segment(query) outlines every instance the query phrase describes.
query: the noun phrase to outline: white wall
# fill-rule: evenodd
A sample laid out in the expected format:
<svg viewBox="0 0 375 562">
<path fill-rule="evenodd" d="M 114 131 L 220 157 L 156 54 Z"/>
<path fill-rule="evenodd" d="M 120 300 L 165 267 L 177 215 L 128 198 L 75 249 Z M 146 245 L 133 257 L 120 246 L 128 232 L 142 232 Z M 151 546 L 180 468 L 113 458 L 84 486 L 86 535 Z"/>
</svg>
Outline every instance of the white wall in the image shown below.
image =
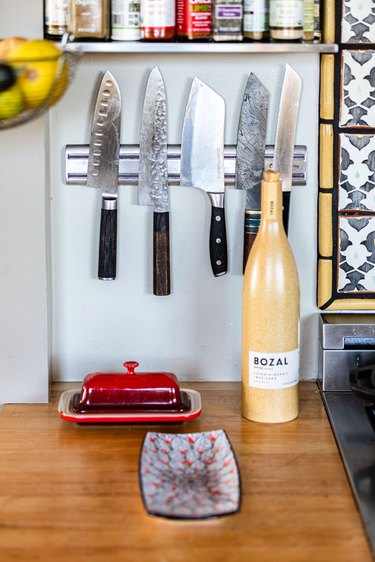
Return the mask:
<svg viewBox="0 0 375 562">
<path fill-rule="evenodd" d="M 316 378 L 317 369 L 317 310 L 315 306 L 318 88 L 318 55 L 135 55 L 85 55 L 70 91 L 47 116 L 9 131 L 0 131 L 0 279 L 1 301 L 0 334 L 0 402 L 35 402 L 47 400 L 49 343 L 52 349 L 54 378 L 58 380 L 80 380 L 90 370 L 120 370 L 123 360 L 137 359 L 144 370 L 171 369 L 182 379 L 219 380 L 239 380 L 241 319 L 243 194 L 231 188 L 227 190 L 227 218 L 230 272 L 222 278 L 213 278 L 209 264 L 207 244 L 210 209 L 207 197 L 198 191 L 171 187 L 172 296 L 159 298 L 152 295 L 152 209 L 137 207 L 135 187 L 120 187 L 118 281 L 105 283 L 95 279 L 100 194 L 80 186 L 65 186 L 63 179 L 63 152 L 66 144 L 88 144 L 90 118 L 97 81 L 102 71 L 110 69 L 119 81 L 124 100 L 121 143 L 138 144 L 142 97 L 149 69 L 158 64 L 165 78 L 169 104 L 169 143 L 179 145 L 184 108 L 191 79 L 196 74 L 224 96 L 227 105 L 226 144 L 235 144 L 241 97 L 249 72 L 254 71 L 271 91 L 270 120 L 267 143 L 273 143 L 279 92 L 286 59 L 302 75 L 304 82 L 301 111 L 296 143 L 307 145 L 309 154 L 308 187 L 294 189 L 291 211 L 290 239 L 296 256 L 301 281 L 302 343 L 302 379 Z M 0 37 L 19 35 L 34 37 L 42 35 L 42 0 L 2 0 L 0 10 Z M 52 316 L 52 336 L 48 330 L 48 316 Z M 52 293 L 52 303 L 48 308 L 48 292 Z M 48 205 L 51 196 L 50 215 Z"/>
<path fill-rule="evenodd" d="M 0 131 L 0 327 L 0 402 L 35 402 L 48 400 L 48 366 L 47 277 L 46 232 L 47 221 L 46 206 L 48 187 L 46 181 L 45 120 L 40 117 L 37 121 L 9 130 Z M 30 38 L 42 36 L 42 1 L 2 0 L 0 8 L 0 37 L 19 35 Z"/>
<path fill-rule="evenodd" d="M 180 144 L 183 116 L 191 80 L 196 74 L 226 99 L 226 144 L 236 144 L 238 119 L 242 95 L 249 72 L 254 72 L 271 92 L 270 113 L 267 143 L 273 145 L 280 92 L 285 62 L 289 62 L 303 77 L 303 94 L 296 143 L 308 146 L 308 186 L 295 188 L 292 199 L 290 237 L 297 261 L 301 285 L 302 323 L 302 379 L 317 378 L 317 330 L 315 302 L 316 280 L 316 227 L 319 55 L 232 55 L 156 54 L 86 54 L 68 95 L 51 111 L 50 125 L 52 177 L 51 221 L 52 225 L 53 361 L 53 377 L 57 380 L 81 380 L 86 373 L 95 370 L 121 370 L 124 360 L 136 359 L 144 370 L 173 370 L 181 380 L 240 380 L 242 261 L 243 193 L 231 188 L 227 188 L 226 203 L 230 272 L 223 277 L 213 278 L 208 255 L 208 238 L 210 206 L 207 196 L 198 190 L 170 187 L 172 295 L 167 297 L 152 296 L 152 209 L 137 206 L 136 187 L 120 186 L 119 206 L 118 279 L 112 283 L 96 280 L 100 193 L 82 186 L 66 186 L 64 182 L 63 151 L 66 144 L 87 144 L 94 96 L 101 73 L 108 68 L 117 79 L 123 96 L 121 144 L 138 144 L 143 94 L 149 70 L 157 64 L 163 74 L 167 89 L 169 122 L 168 139 L 169 144 Z"/>
</svg>

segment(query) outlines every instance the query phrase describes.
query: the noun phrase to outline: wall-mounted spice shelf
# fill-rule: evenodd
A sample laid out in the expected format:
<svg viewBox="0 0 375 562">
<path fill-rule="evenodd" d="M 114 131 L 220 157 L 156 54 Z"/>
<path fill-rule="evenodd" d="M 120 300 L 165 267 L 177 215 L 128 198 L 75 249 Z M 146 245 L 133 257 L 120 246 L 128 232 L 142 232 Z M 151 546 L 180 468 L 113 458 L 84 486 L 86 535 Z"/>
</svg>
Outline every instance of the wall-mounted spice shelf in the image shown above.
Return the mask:
<svg viewBox="0 0 375 562">
<path fill-rule="evenodd" d="M 324 53 L 335 53 L 339 50 L 336 44 L 313 43 L 293 43 L 289 44 L 281 43 L 255 43 L 240 42 L 236 43 L 216 42 L 164 42 L 112 41 L 110 42 L 78 42 L 73 44 L 83 53 L 150 53 L 208 53 L 215 54 L 219 53 L 252 54 L 299 53 L 315 53 L 319 54 Z"/>
</svg>

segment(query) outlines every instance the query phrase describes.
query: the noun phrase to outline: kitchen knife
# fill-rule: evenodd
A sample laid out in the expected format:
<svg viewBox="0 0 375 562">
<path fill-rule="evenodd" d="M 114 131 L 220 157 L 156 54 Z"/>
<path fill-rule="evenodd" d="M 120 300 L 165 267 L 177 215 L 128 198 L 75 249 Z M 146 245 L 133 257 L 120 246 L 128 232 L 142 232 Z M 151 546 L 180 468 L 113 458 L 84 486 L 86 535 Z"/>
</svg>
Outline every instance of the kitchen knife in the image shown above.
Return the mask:
<svg viewBox="0 0 375 562">
<path fill-rule="evenodd" d="M 102 78 L 99 88 L 93 115 L 89 149 L 87 180 L 87 187 L 101 188 L 102 194 L 101 219 L 100 227 L 98 273 L 98 278 L 104 280 L 112 280 L 116 278 L 117 230 L 117 212 L 118 178 L 120 140 L 121 94 L 116 81 L 110 72 L 106 71 Z"/>
<path fill-rule="evenodd" d="M 283 198 L 283 220 L 285 231 L 288 235 L 290 197 L 292 184 L 293 158 L 296 129 L 300 100 L 302 85 L 302 79 L 290 65 L 286 64 L 284 77 L 279 107 L 274 150 L 273 169 L 279 172 L 282 180 Z"/>
<path fill-rule="evenodd" d="M 210 256 L 212 271 L 216 277 L 227 273 L 227 248 L 224 203 L 224 132 L 225 104 L 223 98 L 199 79 L 195 77 L 192 84 L 186 108 L 182 132 L 180 181 L 181 186 L 199 188 L 207 192 L 210 199 L 212 208 L 209 244 Z"/>
<path fill-rule="evenodd" d="M 138 205 L 150 205 L 154 206 L 153 219 L 153 294 L 160 296 L 170 295 L 170 255 L 169 232 L 169 203 L 167 153 L 167 106 L 164 82 L 158 67 L 154 67 L 150 73 L 146 87 L 141 124 L 138 194 Z"/>
<path fill-rule="evenodd" d="M 264 169 L 269 95 L 268 91 L 252 72 L 249 76 L 243 97 L 240 115 L 237 140 L 235 176 L 235 187 L 246 191 L 246 203 L 244 227 L 244 242 L 243 269 L 244 271 L 249 253 L 259 228 L 261 213 L 261 183 Z"/>
</svg>

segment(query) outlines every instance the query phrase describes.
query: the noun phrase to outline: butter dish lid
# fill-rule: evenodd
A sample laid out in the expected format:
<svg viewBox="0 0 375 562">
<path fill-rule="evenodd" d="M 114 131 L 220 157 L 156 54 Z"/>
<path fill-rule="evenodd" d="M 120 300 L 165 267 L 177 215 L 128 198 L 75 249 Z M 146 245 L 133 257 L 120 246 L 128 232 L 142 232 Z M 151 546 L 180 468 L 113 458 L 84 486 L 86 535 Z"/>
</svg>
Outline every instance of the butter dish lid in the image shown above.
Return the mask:
<svg viewBox="0 0 375 562">
<path fill-rule="evenodd" d="M 110 373 L 98 372 L 90 373 L 84 378 L 80 394 L 74 397 L 73 406 L 78 411 L 84 411 L 112 409 L 162 410 L 177 411 L 182 411 L 189 408 L 189 399 L 180 389 L 177 377 L 174 373 L 166 372 L 136 372 L 136 368 L 140 365 L 135 361 L 125 361 L 124 366 L 126 371 L 122 373 Z"/>
</svg>

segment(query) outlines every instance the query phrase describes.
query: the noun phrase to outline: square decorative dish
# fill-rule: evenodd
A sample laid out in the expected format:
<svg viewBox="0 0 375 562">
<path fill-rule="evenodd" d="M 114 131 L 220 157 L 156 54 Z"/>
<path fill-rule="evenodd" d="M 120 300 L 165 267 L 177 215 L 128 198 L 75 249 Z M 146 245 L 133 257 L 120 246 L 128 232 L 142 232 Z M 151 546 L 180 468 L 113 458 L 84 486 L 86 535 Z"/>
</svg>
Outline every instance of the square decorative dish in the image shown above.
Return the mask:
<svg viewBox="0 0 375 562">
<path fill-rule="evenodd" d="M 207 432 L 180 434 L 149 432 L 145 436 L 141 450 L 139 475 L 142 498 L 146 511 L 151 515 L 181 519 L 202 519 L 232 514 L 239 511 L 241 498 L 240 476 L 237 462 L 230 442 L 224 430 L 217 430 Z"/>
</svg>

